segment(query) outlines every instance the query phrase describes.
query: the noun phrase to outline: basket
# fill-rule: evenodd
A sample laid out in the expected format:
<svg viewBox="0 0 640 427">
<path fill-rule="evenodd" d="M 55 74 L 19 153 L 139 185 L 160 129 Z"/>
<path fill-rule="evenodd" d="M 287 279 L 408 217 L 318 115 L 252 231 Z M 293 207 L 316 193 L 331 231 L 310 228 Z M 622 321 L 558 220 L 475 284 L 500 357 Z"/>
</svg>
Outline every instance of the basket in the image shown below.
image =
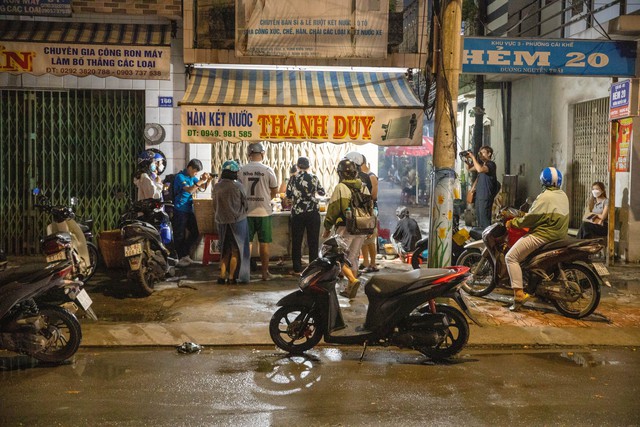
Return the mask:
<svg viewBox="0 0 640 427">
<path fill-rule="evenodd" d="M 217 234 L 217 229 L 215 225 L 215 213 L 212 199 L 194 199 L 194 211 L 200 235 L 201 234 Z"/>
<path fill-rule="evenodd" d="M 98 241 L 99 246 L 102 257 L 107 268 L 121 268 L 124 264 L 124 247 L 121 232 L 118 228 L 117 230 L 109 230 L 103 231 L 99 234 Z"/>
</svg>

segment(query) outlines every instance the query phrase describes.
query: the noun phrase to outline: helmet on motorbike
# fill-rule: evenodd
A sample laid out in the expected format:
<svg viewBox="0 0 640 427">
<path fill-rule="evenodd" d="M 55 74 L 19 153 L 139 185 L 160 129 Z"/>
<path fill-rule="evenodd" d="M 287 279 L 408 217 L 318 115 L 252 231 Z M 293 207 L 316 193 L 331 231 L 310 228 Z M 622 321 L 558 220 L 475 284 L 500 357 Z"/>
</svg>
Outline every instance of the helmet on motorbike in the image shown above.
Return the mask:
<svg viewBox="0 0 640 427">
<path fill-rule="evenodd" d="M 344 158 L 338 163 L 337 168 L 337 172 L 341 180 L 348 179 L 355 179 L 357 175 L 357 167 L 355 163 L 348 159 Z"/>
<path fill-rule="evenodd" d="M 405 206 L 399 206 L 396 210 L 396 212 L 395 213 L 398 219 L 402 219 L 409 216 L 409 211 L 407 207 Z"/>
<path fill-rule="evenodd" d="M 555 187 L 559 188 L 562 183 L 562 175 L 560 171 L 554 167 L 547 167 L 541 172 L 540 177 L 540 181 L 543 186 L 548 187 Z"/>
</svg>

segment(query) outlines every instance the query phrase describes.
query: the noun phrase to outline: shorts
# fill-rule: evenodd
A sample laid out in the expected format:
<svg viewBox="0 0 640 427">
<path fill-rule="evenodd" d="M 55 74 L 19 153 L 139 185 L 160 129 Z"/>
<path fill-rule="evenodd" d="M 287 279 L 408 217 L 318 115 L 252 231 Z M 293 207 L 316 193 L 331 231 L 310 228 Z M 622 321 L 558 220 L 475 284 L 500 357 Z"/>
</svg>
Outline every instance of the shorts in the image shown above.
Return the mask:
<svg viewBox="0 0 640 427">
<path fill-rule="evenodd" d="M 258 241 L 261 243 L 272 243 L 272 216 L 267 216 L 265 217 L 248 217 L 249 235 L 249 239 L 250 243 L 253 239 L 256 232 L 258 235 Z"/>
</svg>

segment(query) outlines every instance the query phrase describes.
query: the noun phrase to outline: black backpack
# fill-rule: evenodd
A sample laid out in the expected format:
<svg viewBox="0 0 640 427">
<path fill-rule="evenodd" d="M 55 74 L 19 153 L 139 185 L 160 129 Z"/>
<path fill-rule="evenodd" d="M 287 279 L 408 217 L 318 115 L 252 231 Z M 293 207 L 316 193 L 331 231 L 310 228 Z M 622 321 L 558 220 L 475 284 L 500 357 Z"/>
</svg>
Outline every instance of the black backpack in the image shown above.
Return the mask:
<svg viewBox="0 0 640 427">
<path fill-rule="evenodd" d="M 362 190 L 350 188 L 351 194 L 349 209 L 349 211 L 346 216 L 346 228 L 348 233 L 354 235 L 369 235 L 373 233 L 375 229 L 377 221 L 373 207 L 372 195 L 363 193 Z"/>
<path fill-rule="evenodd" d="M 174 191 L 175 174 L 168 174 L 163 181 L 164 186 L 163 193 L 163 200 L 167 202 L 173 202 L 176 195 Z"/>
</svg>

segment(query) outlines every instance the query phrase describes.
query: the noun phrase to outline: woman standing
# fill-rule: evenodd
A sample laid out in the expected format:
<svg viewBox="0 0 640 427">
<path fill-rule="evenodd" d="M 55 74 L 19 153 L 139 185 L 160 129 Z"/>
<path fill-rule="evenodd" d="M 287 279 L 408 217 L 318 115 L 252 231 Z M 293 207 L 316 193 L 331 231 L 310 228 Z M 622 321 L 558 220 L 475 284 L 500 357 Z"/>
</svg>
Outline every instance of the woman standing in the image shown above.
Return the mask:
<svg viewBox="0 0 640 427">
<path fill-rule="evenodd" d="M 594 238 L 606 236 L 608 232 L 608 219 L 609 201 L 607 197 L 604 183 L 595 181 L 592 185 L 591 196 L 588 200 L 587 207 L 589 212 L 582 223 L 578 232 L 577 238 L 582 239 Z"/>
<path fill-rule="evenodd" d="M 137 199 L 138 201 L 150 198 L 162 200 L 162 193 L 163 185 L 156 173 L 157 165 L 154 159 L 154 153 L 150 151 L 144 151 L 138 155 L 138 164 L 133 181 L 137 188 Z"/>
<path fill-rule="evenodd" d="M 291 176 L 286 188 L 286 197 L 292 200 L 291 217 L 292 255 L 293 270 L 292 274 L 299 275 L 302 271 L 301 259 L 302 255 L 302 238 L 305 231 L 307 235 L 307 243 L 310 263 L 318 257 L 320 226 L 320 217 L 318 203 L 315 198 L 316 194 L 324 196 L 325 192 L 317 176 L 309 172 L 310 163 L 308 157 L 299 157 L 297 163 L 298 173 Z"/>
<path fill-rule="evenodd" d="M 212 192 L 215 221 L 218 226 L 218 230 L 221 249 L 220 276 L 217 281 L 220 284 L 248 283 L 250 279 L 250 251 L 249 247 L 246 196 L 243 185 L 237 180 L 239 168 L 238 163 L 233 160 L 227 160 L 222 167 L 221 177 L 214 187 Z"/>
</svg>

